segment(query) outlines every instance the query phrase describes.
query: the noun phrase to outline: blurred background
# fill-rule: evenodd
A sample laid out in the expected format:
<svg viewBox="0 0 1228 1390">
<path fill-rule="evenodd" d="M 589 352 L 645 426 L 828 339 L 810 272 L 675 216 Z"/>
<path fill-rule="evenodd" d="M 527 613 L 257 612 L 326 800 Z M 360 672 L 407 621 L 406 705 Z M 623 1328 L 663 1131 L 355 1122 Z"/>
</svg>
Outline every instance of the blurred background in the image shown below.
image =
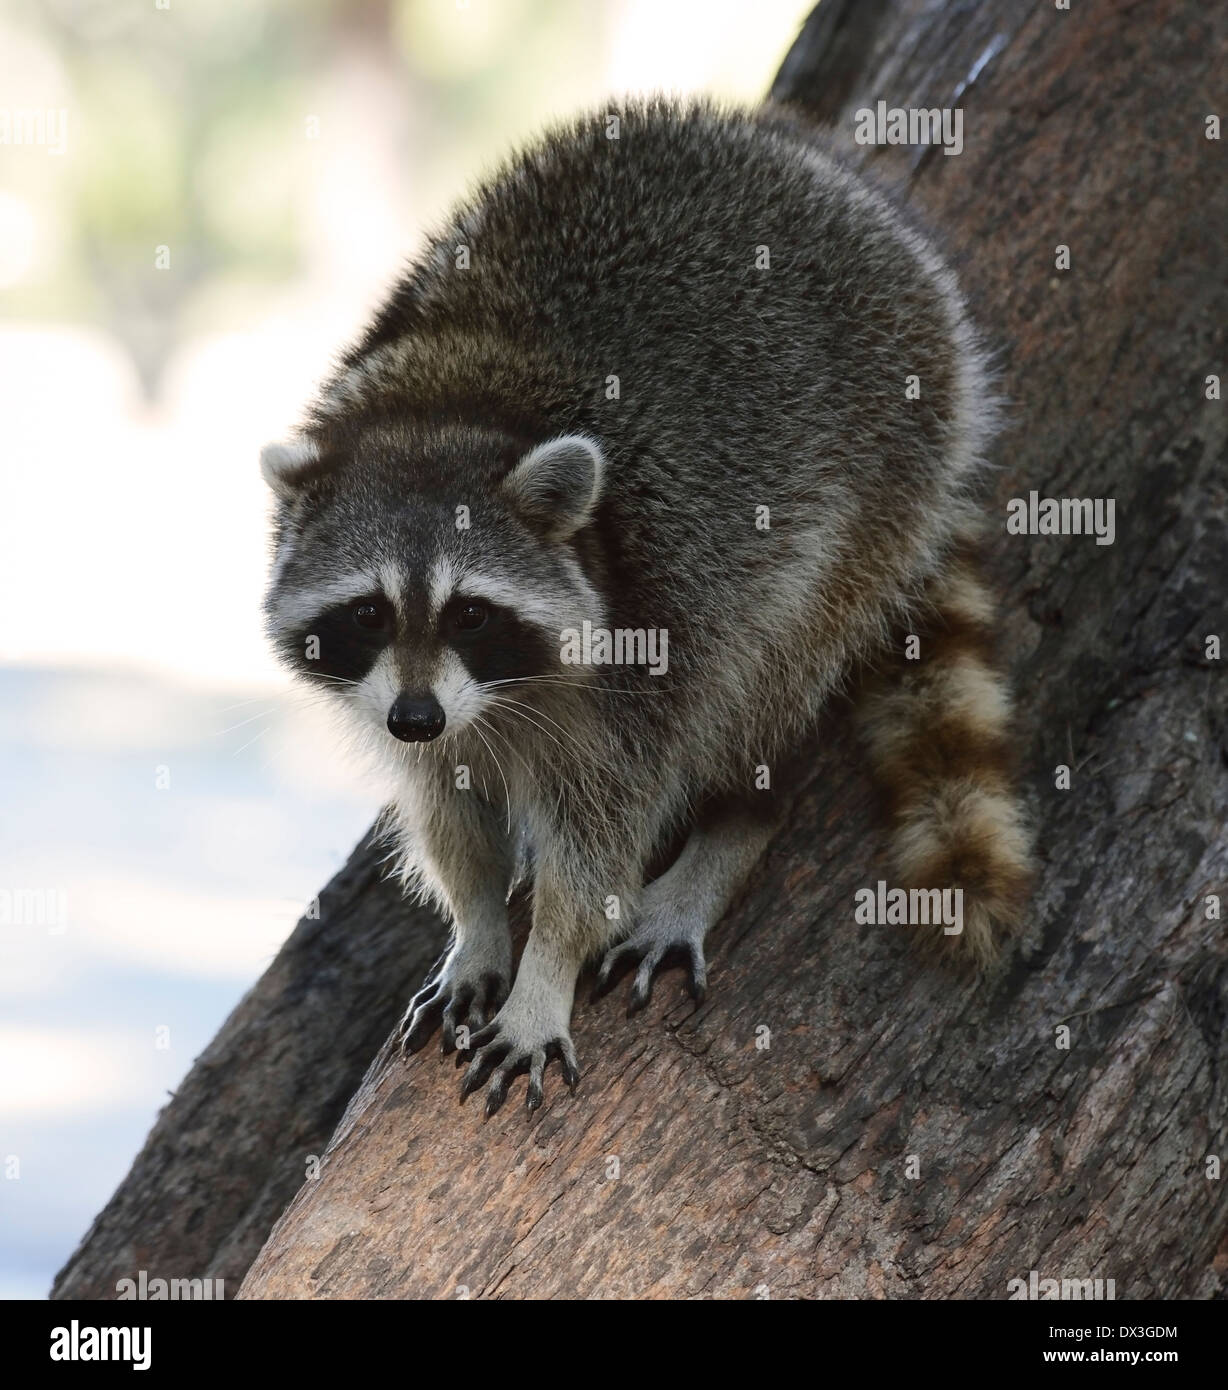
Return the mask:
<svg viewBox="0 0 1228 1390">
<path fill-rule="evenodd" d="M 291 691 L 265 650 L 258 611 L 267 561 L 267 503 L 256 465 L 260 444 L 286 433 L 337 349 L 351 338 L 432 221 L 506 151 L 551 118 L 620 93 L 667 90 L 758 100 L 814 0 L 40 0 L 0 8 L 0 535 L 0 1245 L 0 1297 L 39 1298 L 128 1167 L 161 1105 L 372 819 L 379 799 L 344 760 L 323 709 Z"/>
</svg>

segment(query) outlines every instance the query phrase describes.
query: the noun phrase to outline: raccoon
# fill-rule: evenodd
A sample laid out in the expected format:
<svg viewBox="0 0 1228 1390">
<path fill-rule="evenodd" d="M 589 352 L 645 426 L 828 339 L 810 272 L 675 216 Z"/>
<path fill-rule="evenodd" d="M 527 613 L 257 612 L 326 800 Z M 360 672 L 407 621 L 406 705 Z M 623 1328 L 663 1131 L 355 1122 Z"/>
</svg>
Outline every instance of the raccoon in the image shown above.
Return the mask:
<svg viewBox="0 0 1228 1390">
<path fill-rule="evenodd" d="M 408 1007 L 399 1036 L 411 1052 L 440 1030 L 442 1049 L 468 1061 L 460 1096 L 487 1086 L 488 1115 L 526 1072 L 528 1109 L 539 1107 L 550 1059 L 573 1088 L 580 1073 L 569 1030 L 577 978 L 597 958 L 599 990 L 632 966 L 631 1007 L 643 1006 L 660 965 L 682 950 L 696 998 L 706 989 L 705 939 L 779 826 L 794 757 L 832 696 L 869 668 L 859 711 L 872 760 L 892 797 L 894 868 L 906 884 L 964 889 L 963 955 L 984 962 L 1025 902 L 1030 838 L 1009 769 L 1009 695 L 992 659 L 993 605 L 979 574 L 976 485 L 994 427 L 994 395 L 985 357 L 951 273 L 921 232 L 785 114 L 652 99 L 573 120 L 514 158 L 451 215 L 326 381 L 294 441 L 265 449 L 261 468 L 275 495 L 275 561 L 265 607 L 272 641 L 293 672 L 324 690 L 391 777 L 395 831 L 407 880 L 434 897 L 453 923 L 451 946 Z M 515 973 L 506 906 L 512 886 L 532 862 L 532 928 Z M 890 671 L 900 631 L 925 632 L 919 658 Z M 665 845 L 682 842 L 673 864 L 651 876 Z"/>
</svg>

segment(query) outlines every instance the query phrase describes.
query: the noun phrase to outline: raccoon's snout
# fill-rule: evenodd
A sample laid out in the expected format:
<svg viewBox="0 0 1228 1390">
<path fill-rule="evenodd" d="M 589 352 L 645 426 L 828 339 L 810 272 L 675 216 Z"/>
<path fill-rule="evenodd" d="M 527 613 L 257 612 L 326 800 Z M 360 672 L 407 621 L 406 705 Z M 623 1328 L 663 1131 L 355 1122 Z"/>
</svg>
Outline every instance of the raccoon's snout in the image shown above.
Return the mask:
<svg viewBox="0 0 1228 1390">
<path fill-rule="evenodd" d="M 445 712 L 433 695 L 413 695 L 403 691 L 392 704 L 387 720 L 387 726 L 391 734 L 402 741 L 417 742 L 434 740 L 443 730 L 446 722 Z"/>
</svg>

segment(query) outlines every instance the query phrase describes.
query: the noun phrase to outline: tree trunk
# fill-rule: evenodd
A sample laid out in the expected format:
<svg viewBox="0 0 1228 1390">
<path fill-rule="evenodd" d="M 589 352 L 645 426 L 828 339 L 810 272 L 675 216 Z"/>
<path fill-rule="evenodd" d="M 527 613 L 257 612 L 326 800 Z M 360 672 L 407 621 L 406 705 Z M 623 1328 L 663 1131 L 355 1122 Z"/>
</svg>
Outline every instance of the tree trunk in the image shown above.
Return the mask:
<svg viewBox="0 0 1228 1390">
<path fill-rule="evenodd" d="M 405 903 L 378 860 L 387 852 L 368 839 L 319 897 L 319 914 L 302 920 L 265 974 L 241 1001 L 160 1115 L 126 1178 L 55 1281 L 52 1298 L 115 1298 L 117 1280 L 146 1269 L 149 1278 L 221 1278 L 232 1297 L 273 1225 L 303 1181 L 312 1155 L 319 1157 L 366 1068 L 446 939 L 445 927 L 434 915 Z"/>
<path fill-rule="evenodd" d="M 791 817 L 711 941 L 709 1001 L 696 1009 L 667 974 L 646 1012 L 625 1019 L 618 994 L 576 1009 L 573 1036 L 586 1073 L 573 1099 L 555 1076 L 532 1122 L 513 1102 L 486 1124 L 478 1102 L 458 1110 L 456 1074 L 428 1052 L 405 1064 L 384 1047 L 350 1101 L 319 1175 L 303 1184 L 250 1267 L 243 1297 L 1006 1297 L 1011 1278 L 1113 1278 L 1117 1298 L 1208 1297 L 1225 1292 L 1227 1187 L 1208 1160 L 1228 1157 L 1224 1120 L 1228 962 L 1210 896 L 1228 892 L 1228 760 L 1223 665 L 1206 638 L 1228 638 L 1228 476 L 1224 403 L 1207 399 L 1206 377 L 1225 371 L 1227 189 L 1221 143 L 1205 138 L 1228 55 L 1228 11 L 1191 0 L 1051 5 L 823 1 L 784 64 L 772 95 L 833 123 L 840 138 L 942 234 L 980 321 L 999 344 L 1011 422 L 997 453 L 995 576 L 1004 594 L 1003 645 L 1017 677 L 1021 758 L 1039 829 L 1042 867 L 1025 940 L 979 988 L 919 959 L 904 930 L 853 926 L 854 891 L 887 875 L 873 791 L 843 710 L 835 709 L 804 759 L 812 770 Z M 57 1295 L 98 1293 L 135 1265 L 234 1276 L 250 1258 L 441 937 L 422 950 L 365 849 L 330 888 L 322 922 L 303 925 L 168 1106 L 129 1177 L 57 1284 Z M 964 152 L 854 146 L 854 110 L 883 98 L 890 107 L 962 107 Z M 1029 495 L 1115 499 L 1116 542 L 1006 534 L 1006 502 Z M 1058 245 L 1070 247 L 1070 270 L 1054 269 Z"/>
</svg>

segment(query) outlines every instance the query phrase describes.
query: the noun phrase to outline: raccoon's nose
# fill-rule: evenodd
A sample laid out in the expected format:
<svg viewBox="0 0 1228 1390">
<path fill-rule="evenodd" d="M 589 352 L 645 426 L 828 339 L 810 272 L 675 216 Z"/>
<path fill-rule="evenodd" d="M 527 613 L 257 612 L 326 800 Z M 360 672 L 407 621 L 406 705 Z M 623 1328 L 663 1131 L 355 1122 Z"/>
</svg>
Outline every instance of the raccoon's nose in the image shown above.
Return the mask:
<svg viewBox="0 0 1228 1390">
<path fill-rule="evenodd" d="M 443 731 L 446 721 L 445 712 L 433 695 L 419 696 L 402 692 L 394 702 L 388 716 L 387 727 L 396 738 L 408 742 L 433 740 Z"/>
</svg>

